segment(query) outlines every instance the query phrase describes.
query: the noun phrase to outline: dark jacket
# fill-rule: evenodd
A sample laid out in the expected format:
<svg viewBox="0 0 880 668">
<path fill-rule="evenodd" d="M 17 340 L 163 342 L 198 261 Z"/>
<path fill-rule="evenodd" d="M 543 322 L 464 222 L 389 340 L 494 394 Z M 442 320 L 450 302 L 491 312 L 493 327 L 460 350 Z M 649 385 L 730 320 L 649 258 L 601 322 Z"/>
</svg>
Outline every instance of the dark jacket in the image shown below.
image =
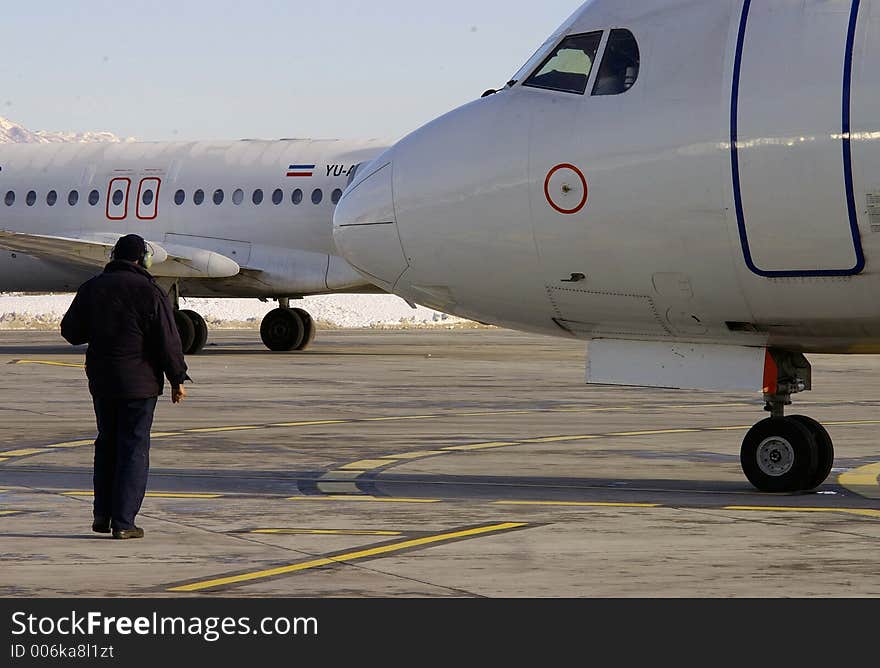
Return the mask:
<svg viewBox="0 0 880 668">
<path fill-rule="evenodd" d="M 148 399 L 162 394 L 165 374 L 174 388 L 188 378 L 179 335 L 169 299 L 148 272 L 133 262 L 113 261 L 105 267 L 104 272 L 81 286 L 61 325 L 61 334 L 73 345 L 89 344 L 86 359 L 86 370 L 92 395 L 125 399 Z"/>
</svg>

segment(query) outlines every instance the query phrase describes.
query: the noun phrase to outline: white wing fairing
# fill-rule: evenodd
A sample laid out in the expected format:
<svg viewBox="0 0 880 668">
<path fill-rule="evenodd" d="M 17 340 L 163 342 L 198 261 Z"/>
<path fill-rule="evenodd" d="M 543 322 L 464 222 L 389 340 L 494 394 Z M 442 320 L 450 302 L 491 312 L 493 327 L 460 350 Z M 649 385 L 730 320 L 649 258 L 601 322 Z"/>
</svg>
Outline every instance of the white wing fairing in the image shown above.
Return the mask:
<svg viewBox="0 0 880 668">
<path fill-rule="evenodd" d="M 24 253 L 37 257 L 92 267 L 99 269 L 109 262 L 112 250 L 116 242 L 122 235 L 100 235 L 90 239 L 69 238 L 0 231 L 0 248 Z M 158 278 L 228 278 L 238 275 L 240 266 L 229 258 L 207 250 L 176 245 L 166 246 L 147 240 L 154 257 L 151 273 Z"/>
</svg>

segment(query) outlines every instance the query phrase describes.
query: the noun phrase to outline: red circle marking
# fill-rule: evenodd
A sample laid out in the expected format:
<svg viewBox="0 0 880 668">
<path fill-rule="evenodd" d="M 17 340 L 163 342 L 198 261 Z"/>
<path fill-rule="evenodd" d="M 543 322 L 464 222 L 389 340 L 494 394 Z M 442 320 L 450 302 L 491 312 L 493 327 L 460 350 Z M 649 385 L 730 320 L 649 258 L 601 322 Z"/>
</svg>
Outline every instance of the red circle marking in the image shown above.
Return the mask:
<svg viewBox="0 0 880 668">
<path fill-rule="evenodd" d="M 574 165 L 565 163 L 555 166 L 547 175 L 544 186 L 545 197 L 552 208 L 558 212 L 567 215 L 573 215 L 578 213 L 584 208 L 587 203 L 589 195 L 588 185 L 584 174 Z M 582 199 L 578 206 L 572 209 L 563 209 L 554 202 L 550 194 L 549 188 L 552 177 L 559 171 L 564 169 L 568 169 L 574 172 L 581 180 L 584 190 L 584 194 Z"/>
</svg>

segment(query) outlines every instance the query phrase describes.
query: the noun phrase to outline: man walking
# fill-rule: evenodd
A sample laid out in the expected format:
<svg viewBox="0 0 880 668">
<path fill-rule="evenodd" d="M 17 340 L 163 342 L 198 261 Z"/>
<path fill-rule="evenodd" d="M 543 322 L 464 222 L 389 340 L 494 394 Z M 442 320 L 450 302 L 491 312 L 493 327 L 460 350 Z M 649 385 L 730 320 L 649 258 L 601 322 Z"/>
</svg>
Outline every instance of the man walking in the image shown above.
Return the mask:
<svg viewBox="0 0 880 668">
<path fill-rule="evenodd" d="M 171 384 L 173 404 L 185 400 L 184 381 L 189 379 L 170 301 L 148 271 L 152 262 L 152 254 L 144 239 L 134 234 L 119 238 L 104 272 L 82 285 L 61 324 L 62 336 L 73 345 L 87 344 L 86 371 L 93 400 L 98 432 L 94 461 L 94 522 L 92 528 L 96 533 L 111 533 L 115 539 L 143 538 L 145 532 L 134 524 L 145 494 L 149 467 L 150 433 L 158 397 L 162 394 L 165 375 Z"/>
</svg>

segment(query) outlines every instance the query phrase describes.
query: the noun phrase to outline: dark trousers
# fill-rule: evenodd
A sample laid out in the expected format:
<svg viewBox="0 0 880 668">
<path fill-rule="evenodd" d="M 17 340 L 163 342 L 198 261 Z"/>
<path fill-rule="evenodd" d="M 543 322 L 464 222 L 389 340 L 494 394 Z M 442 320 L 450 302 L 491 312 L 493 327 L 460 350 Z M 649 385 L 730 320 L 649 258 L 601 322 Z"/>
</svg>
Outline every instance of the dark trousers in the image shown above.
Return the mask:
<svg viewBox="0 0 880 668">
<path fill-rule="evenodd" d="M 94 515 L 96 519 L 110 519 L 114 529 L 124 530 L 133 528 L 145 494 L 149 467 L 150 435 L 157 398 L 138 400 L 122 400 L 109 397 L 93 397 L 98 433 L 95 445 L 94 472 Z"/>
</svg>

